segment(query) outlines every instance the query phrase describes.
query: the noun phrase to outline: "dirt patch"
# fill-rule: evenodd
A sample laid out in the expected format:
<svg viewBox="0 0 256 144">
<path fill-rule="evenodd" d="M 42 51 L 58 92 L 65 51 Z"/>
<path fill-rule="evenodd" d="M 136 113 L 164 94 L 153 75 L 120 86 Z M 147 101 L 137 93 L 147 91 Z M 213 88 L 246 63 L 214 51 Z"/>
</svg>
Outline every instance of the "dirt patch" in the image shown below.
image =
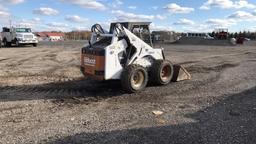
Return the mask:
<svg viewBox="0 0 256 144">
<path fill-rule="evenodd" d="M 198 65 L 191 66 L 187 68 L 189 72 L 194 73 L 208 73 L 212 71 L 219 72 L 229 68 L 231 68 L 239 66 L 239 64 L 235 64 L 225 63 L 223 64 L 210 67 L 206 67 Z"/>
</svg>

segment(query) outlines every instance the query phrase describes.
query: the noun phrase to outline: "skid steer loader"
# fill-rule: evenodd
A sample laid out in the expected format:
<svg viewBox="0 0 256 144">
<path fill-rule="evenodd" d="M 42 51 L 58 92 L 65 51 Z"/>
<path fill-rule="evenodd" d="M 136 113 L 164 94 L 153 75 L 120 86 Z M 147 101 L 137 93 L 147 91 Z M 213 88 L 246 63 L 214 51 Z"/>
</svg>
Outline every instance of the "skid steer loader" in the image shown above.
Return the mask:
<svg viewBox="0 0 256 144">
<path fill-rule="evenodd" d="M 113 23 L 111 24 L 109 32 L 105 30 L 98 24 L 93 25 L 91 29 L 92 33 L 91 39 L 88 45 L 82 48 L 81 61 L 81 71 L 85 77 L 91 77 L 97 80 L 120 80 L 123 89 L 131 93 L 143 90 L 146 86 L 149 80 L 158 85 L 166 85 L 173 81 L 178 81 L 192 78 L 190 75 L 182 66 L 177 65 L 173 65 L 170 61 L 165 59 L 165 56 L 162 48 L 155 49 L 153 48 L 150 30 L 149 28 L 150 22 L 124 22 L 122 23 Z"/>
</svg>

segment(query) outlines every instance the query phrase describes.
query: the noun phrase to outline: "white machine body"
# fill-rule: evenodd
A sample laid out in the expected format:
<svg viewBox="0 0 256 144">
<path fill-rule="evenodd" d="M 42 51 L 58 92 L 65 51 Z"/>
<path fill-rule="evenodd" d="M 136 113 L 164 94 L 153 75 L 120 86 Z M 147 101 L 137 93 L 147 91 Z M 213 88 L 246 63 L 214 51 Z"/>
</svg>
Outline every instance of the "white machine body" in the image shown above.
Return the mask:
<svg viewBox="0 0 256 144">
<path fill-rule="evenodd" d="M 108 33 L 101 34 L 93 33 L 91 38 L 90 43 L 87 47 L 89 51 L 90 50 L 90 46 L 92 51 L 93 47 L 101 40 L 105 38 L 111 39 L 111 44 L 103 48 L 105 52 L 104 55 L 104 63 L 105 61 L 104 70 L 104 76 L 103 80 L 120 79 L 121 79 L 121 73 L 123 72 L 125 65 L 129 65 L 133 64 L 140 65 L 147 68 L 151 67 L 154 61 L 155 60 L 159 60 L 164 59 L 163 48 L 157 49 L 152 48 L 149 44 L 145 42 L 129 30 L 123 26 L 118 26 L 120 27 L 120 31 L 116 30 L 114 30 L 112 34 Z M 124 63 L 120 62 L 124 59 L 123 55 L 119 55 L 122 53 L 127 54 L 127 49 L 129 46 L 133 48 L 134 52 L 128 60 Z M 82 58 L 82 66 L 86 67 L 86 61 L 83 59 L 88 59 L 90 56 L 93 62 L 98 60 L 93 56 L 90 55 L 86 58 Z M 122 38 L 123 37 L 127 37 L 126 38 L 120 39 L 120 34 Z M 81 57 L 84 57 L 83 53 Z M 97 62 L 95 62 L 95 65 L 97 65 Z M 104 32 L 106 32 L 105 29 Z"/>
</svg>

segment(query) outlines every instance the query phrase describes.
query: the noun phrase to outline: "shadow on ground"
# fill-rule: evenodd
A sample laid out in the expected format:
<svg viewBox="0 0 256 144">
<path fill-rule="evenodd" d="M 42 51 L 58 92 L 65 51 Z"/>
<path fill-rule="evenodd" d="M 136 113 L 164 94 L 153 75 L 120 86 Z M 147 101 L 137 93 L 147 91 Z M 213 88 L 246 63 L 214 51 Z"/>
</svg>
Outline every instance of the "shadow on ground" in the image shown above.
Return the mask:
<svg viewBox="0 0 256 144">
<path fill-rule="evenodd" d="M 80 133 L 75 135 L 62 138 L 53 141 L 50 143 L 84 143 L 97 144 L 102 143 L 117 144 L 124 143 L 139 144 L 143 143 L 152 144 L 150 143 L 165 144 L 175 143 L 184 144 L 189 144 L 210 143 L 215 144 L 219 143 L 242 144 L 240 143 L 248 144 L 252 144 L 256 143 L 256 87 L 241 93 L 229 96 L 222 101 L 202 110 L 184 116 L 195 120 L 195 123 L 189 123 L 177 125 L 170 125 L 158 127 L 154 127 L 133 129 L 112 131 L 107 132 L 89 133 Z"/>
<path fill-rule="evenodd" d="M 122 95 L 125 93 L 121 90 L 121 86 L 119 81 L 105 81 L 101 82 L 92 80 L 74 80 L 76 81 L 59 82 L 39 85 L 23 86 L 10 86 L 0 87 L 0 102 L 14 101 L 31 100 L 38 100 L 42 99 L 46 100 L 49 99 L 53 99 L 63 101 L 64 99 L 83 98 L 96 98 L 93 100 L 99 99 L 103 99 Z"/>
</svg>

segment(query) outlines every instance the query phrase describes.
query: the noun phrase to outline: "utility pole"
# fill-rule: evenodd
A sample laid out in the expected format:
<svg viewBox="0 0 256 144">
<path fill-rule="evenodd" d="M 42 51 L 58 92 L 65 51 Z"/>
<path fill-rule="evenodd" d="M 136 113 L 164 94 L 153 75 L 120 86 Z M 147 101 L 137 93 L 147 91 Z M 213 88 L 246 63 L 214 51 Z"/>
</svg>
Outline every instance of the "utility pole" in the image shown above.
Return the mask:
<svg viewBox="0 0 256 144">
<path fill-rule="evenodd" d="M 12 22 L 11 17 L 9 21 L 10 27 L 11 29 L 12 26 Z"/>
</svg>

